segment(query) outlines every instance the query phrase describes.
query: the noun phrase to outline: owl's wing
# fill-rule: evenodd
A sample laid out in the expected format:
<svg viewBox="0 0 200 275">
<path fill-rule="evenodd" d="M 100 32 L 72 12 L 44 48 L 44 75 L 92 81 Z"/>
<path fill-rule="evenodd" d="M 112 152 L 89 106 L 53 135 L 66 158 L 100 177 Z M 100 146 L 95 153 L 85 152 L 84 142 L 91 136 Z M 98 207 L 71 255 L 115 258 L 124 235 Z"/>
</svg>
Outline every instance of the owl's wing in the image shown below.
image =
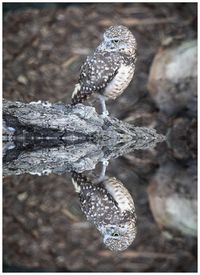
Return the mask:
<svg viewBox="0 0 200 275">
<path fill-rule="evenodd" d="M 113 177 L 108 178 L 102 182 L 98 184 L 93 183 L 93 182 L 82 174 L 79 174 L 73 171 L 72 176 L 72 181 L 77 192 L 79 193 L 81 202 L 83 203 L 82 206 L 83 208 L 85 202 L 89 208 L 91 208 L 96 212 L 100 206 L 111 208 L 115 207 L 122 212 L 134 212 L 135 208 L 134 203 L 132 197 L 129 192 L 125 187 L 122 182 Z"/>
<path fill-rule="evenodd" d="M 80 196 L 86 199 L 86 196 L 88 201 L 93 201 L 97 200 L 98 201 L 102 200 L 105 196 L 106 193 L 106 195 L 108 194 L 103 184 L 97 184 L 93 183 L 93 181 L 81 173 L 78 173 L 74 171 L 71 174 L 73 184 L 76 192 L 80 194 Z M 111 195 L 108 196 L 112 197 Z"/>
<path fill-rule="evenodd" d="M 74 186 L 77 193 L 79 193 L 80 201 L 81 201 L 82 209 L 85 213 L 85 207 L 88 208 L 94 212 L 98 212 L 99 208 L 104 207 L 106 206 L 108 210 L 113 207 L 118 207 L 113 197 L 106 189 L 103 183 L 96 184 L 89 179 L 87 177 L 80 173 L 72 172 L 72 182 Z"/>
<path fill-rule="evenodd" d="M 77 84 L 72 96 L 72 103 L 75 104 L 80 103 L 88 98 L 91 94 L 96 92 L 101 93 L 112 79 L 115 77 L 121 64 L 121 56 L 116 53 L 107 53 L 109 52 L 103 53 L 98 52 L 87 58 L 85 62 L 81 68 L 80 78 L 79 79 L 79 83 Z"/>
</svg>

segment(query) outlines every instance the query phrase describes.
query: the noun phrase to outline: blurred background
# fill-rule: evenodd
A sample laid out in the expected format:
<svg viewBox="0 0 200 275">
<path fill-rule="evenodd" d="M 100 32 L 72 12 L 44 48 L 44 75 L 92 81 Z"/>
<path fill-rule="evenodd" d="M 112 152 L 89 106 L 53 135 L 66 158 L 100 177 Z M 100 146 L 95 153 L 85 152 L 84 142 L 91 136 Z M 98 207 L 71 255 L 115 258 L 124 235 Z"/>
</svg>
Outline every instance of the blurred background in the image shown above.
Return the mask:
<svg viewBox="0 0 200 275">
<path fill-rule="evenodd" d="M 196 174 L 197 136 L 197 3 L 90 3 L 65 4 L 57 3 L 3 3 L 3 97 L 9 100 L 27 102 L 41 100 L 56 102 L 60 101 L 66 104 L 71 102 L 71 95 L 79 76 L 79 70 L 87 55 L 93 52 L 100 41 L 105 28 L 115 24 L 126 25 L 134 34 L 138 44 L 136 69 L 134 79 L 124 93 L 117 100 L 108 102 L 108 109 L 111 115 L 138 126 L 147 126 L 156 128 L 158 132 L 167 135 L 167 142 L 160 144 L 154 149 L 143 151 L 139 150 L 109 162 L 108 175 L 114 176 L 121 180 L 134 198 L 137 216 L 138 234 L 133 244 L 124 252 L 114 253 L 105 248 L 96 229 L 87 222 L 80 209 L 78 196 L 74 191 L 69 175 L 32 176 L 28 175 L 5 177 L 3 184 L 3 243 L 4 271 L 102 271 L 121 272 L 125 271 L 140 272 L 197 272 L 197 178 Z M 87 104 L 98 105 L 92 98 Z"/>
</svg>

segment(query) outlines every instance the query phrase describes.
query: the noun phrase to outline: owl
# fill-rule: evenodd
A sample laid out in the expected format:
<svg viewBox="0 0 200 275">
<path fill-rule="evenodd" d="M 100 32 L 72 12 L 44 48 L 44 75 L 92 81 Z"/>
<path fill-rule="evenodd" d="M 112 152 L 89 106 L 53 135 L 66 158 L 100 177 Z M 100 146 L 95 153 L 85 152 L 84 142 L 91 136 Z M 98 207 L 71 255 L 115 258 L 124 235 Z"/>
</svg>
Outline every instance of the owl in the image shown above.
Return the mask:
<svg viewBox="0 0 200 275">
<path fill-rule="evenodd" d="M 76 84 L 72 96 L 72 105 L 83 102 L 92 94 L 96 95 L 100 100 L 102 108 L 102 115 L 107 117 L 108 113 L 105 103 L 106 99 L 114 99 L 122 94 L 129 84 L 134 74 L 136 58 L 136 40 L 134 36 L 128 28 L 124 26 L 112 26 L 106 30 L 103 36 L 103 40 L 90 57 L 89 55 L 81 68 L 78 84 Z"/>
<path fill-rule="evenodd" d="M 89 180 L 84 176 L 73 171 L 72 176 L 72 181 L 74 185 L 75 189 L 79 194 L 80 202 L 82 210 L 86 216 L 87 220 L 94 224 L 103 237 L 103 242 L 110 250 L 115 251 L 122 251 L 128 248 L 134 240 L 136 236 L 136 216 L 134 203 L 132 197 L 128 191 L 120 181 L 113 177 L 109 178 L 106 178 L 101 182 L 96 183 Z"/>
</svg>

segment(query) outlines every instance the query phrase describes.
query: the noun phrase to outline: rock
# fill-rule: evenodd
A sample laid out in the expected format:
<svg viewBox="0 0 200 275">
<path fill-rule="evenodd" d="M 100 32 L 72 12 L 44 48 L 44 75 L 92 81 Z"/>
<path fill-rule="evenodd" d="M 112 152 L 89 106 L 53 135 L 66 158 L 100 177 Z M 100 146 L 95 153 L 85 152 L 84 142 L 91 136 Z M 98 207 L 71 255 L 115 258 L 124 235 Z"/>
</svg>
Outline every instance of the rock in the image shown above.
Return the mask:
<svg viewBox="0 0 200 275">
<path fill-rule="evenodd" d="M 197 155 L 197 122 L 195 118 L 192 119 L 184 117 L 179 117 L 175 119 L 174 119 L 171 126 L 168 130 L 167 137 L 167 142 L 169 147 L 172 151 L 173 155 L 176 159 L 182 160 L 195 159 Z"/>
<path fill-rule="evenodd" d="M 196 116 L 197 106 L 197 40 L 188 41 L 182 42 L 177 46 L 171 46 L 167 48 L 161 48 L 155 57 L 151 66 L 148 84 L 148 88 L 151 95 L 154 100 L 160 109 L 160 110 L 169 115 L 175 114 L 181 110 L 186 107 L 192 115 Z"/>
<path fill-rule="evenodd" d="M 19 75 L 19 77 L 17 79 L 18 83 L 25 85 L 29 84 L 28 83 L 28 79 L 23 75 Z"/>
<path fill-rule="evenodd" d="M 23 201 L 27 199 L 28 195 L 27 192 L 22 192 L 24 193 L 20 193 L 17 197 L 19 201 Z"/>
<path fill-rule="evenodd" d="M 148 190 L 149 200 L 152 213 L 159 227 L 167 229 L 180 234 L 192 236 L 197 236 L 197 199 L 196 180 L 197 182 L 195 163 L 191 163 L 190 167 L 186 169 L 186 168 L 170 162 L 160 167 L 151 181 Z"/>
</svg>

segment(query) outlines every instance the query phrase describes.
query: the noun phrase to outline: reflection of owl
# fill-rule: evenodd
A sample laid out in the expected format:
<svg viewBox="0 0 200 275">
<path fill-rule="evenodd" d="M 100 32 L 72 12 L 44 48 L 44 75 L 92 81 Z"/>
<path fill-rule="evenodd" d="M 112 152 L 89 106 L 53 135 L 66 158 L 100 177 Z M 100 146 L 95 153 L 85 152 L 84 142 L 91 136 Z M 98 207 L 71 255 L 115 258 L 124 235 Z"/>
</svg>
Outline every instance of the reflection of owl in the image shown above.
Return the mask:
<svg viewBox="0 0 200 275">
<path fill-rule="evenodd" d="M 88 220 L 95 224 L 97 228 L 103 236 L 103 240 L 106 246 L 110 249 L 114 251 L 120 250 L 124 250 L 132 243 L 135 238 L 136 234 L 136 217 L 134 203 L 132 197 L 128 191 L 120 181 L 115 178 L 108 178 L 103 181 L 99 183 L 93 183 L 81 174 L 73 173 L 72 176 L 72 180 L 76 190 L 79 194 L 81 205 L 81 209 L 85 214 Z"/>
</svg>

